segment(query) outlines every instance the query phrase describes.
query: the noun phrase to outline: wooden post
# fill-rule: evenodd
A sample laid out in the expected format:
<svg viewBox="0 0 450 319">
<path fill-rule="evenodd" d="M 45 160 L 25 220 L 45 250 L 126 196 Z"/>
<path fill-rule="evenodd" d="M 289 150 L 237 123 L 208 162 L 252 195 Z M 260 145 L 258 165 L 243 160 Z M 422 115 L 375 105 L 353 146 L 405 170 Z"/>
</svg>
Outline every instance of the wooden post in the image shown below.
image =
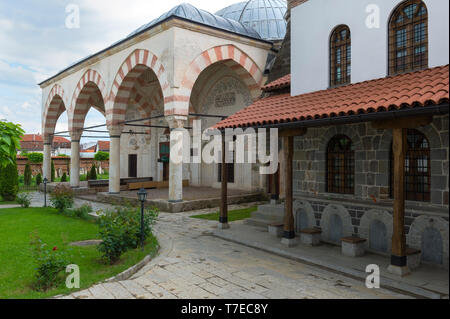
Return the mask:
<svg viewBox="0 0 450 319">
<path fill-rule="evenodd" d="M 222 150 L 221 179 L 221 202 L 220 206 L 219 229 L 229 229 L 228 218 L 228 212 L 227 195 L 228 173 L 228 166 L 226 162 L 226 155 L 225 132 L 222 135 Z"/>
<path fill-rule="evenodd" d="M 284 178 L 285 186 L 285 211 L 284 224 L 283 243 L 289 246 L 293 246 L 295 243 L 295 229 L 294 225 L 293 204 L 293 152 L 294 136 L 284 136 L 283 139 L 283 149 L 285 156 L 285 169 L 284 173 L 285 179 Z"/>
<path fill-rule="evenodd" d="M 393 128 L 393 143 L 394 165 L 394 201 L 393 224 L 392 249 L 391 264 L 389 268 L 390 272 L 403 276 L 409 273 L 407 266 L 406 247 L 406 237 L 404 227 L 405 203 L 405 163 L 407 136 L 407 129 L 403 128 Z"/>
</svg>

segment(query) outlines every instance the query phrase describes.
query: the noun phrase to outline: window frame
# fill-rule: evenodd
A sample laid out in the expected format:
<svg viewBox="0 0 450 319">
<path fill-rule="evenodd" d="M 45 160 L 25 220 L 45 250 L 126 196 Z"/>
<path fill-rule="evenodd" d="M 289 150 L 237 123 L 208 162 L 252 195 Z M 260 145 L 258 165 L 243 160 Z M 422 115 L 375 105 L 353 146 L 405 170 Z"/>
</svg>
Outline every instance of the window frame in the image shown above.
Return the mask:
<svg viewBox="0 0 450 319">
<path fill-rule="evenodd" d="M 391 16 L 389 23 L 389 44 L 388 48 L 389 52 L 389 75 L 394 75 L 421 70 L 428 68 L 429 53 L 428 38 L 428 9 L 425 3 L 421 0 L 408 0 L 396 7 Z M 416 26 L 422 23 L 424 24 L 423 30 L 423 36 L 424 40 L 417 42 L 415 40 L 415 31 Z M 411 19 L 407 18 L 404 10 L 411 5 L 417 5 L 417 9 L 413 12 L 413 16 Z M 424 46 L 425 50 L 419 64 L 415 63 L 415 50 L 423 48 Z M 406 34 L 402 39 L 405 43 L 403 47 L 398 47 L 398 42 L 397 31 L 405 30 Z M 398 63 L 399 59 L 398 54 L 402 51 L 406 51 L 403 64 Z M 423 16 L 419 15 L 421 8 L 425 8 L 425 13 Z M 399 16 L 403 16 L 403 21 L 398 22 Z"/>
<path fill-rule="evenodd" d="M 330 39 L 330 50 L 329 54 L 330 64 L 330 87 L 334 87 L 346 85 L 351 83 L 351 33 L 350 28 L 346 25 L 340 25 L 335 28 L 331 34 Z M 341 36 L 341 32 L 345 30 L 347 32 L 347 36 L 344 41 L 340 38 L 338 42 L 336 38 Z M 341 69 L 341 79 L 339 82 L 337 79 L 337 70 L 339 66 Z M 337 53 L 340 49 L 340 58 L 341 62 L 338 63 Z"/>
<path fill-rule="evenodd" d="M 353 142 L 348 136 L 341 134 L 331 138 L 327 146 L 326 153 L 326 189 L 328 193 L 354 195 L 355 191 L 355 151 L 353 148 Z M 338 151 L 331 151 L 331 147 L 341 139 L 345 138 L 349 143 L 348 150 Z M 336 168 L 334 160 L 337 156 L 343 165 Z M 336 174 L 340 174 L 339 180 L 339 184 L 335 186 L 336 180 L 335 178 Z"/>
<path fill-rule="evenodd" d="M 425 134 L 415 129 L 408 129 L 407 136 L 407 148 L 405 156 L 405 163 L 404 167 L 405 179 L 405 199 L 409 201 L 422 202 L 431 202 L 431 150 L 430 143 Z M 390 192 L 390 198 L 393 199 L 394 187 L 393 169 L 394 165 L 393 146 L 392 142 L 390 152 L 390 159 L 389 163 L 390 173 L 389 186 Z M 410 149 L 409 136 L 420 136 L 422 140 L 416 140 L 414 149 Z M 420 167 L 422 170 L 424 166 L 417 163 L 420 158 L 425 156 L 427 165 L 426 166 L 426 173 L 420 172 Z M 427 148 L 422 148 L 418 147 L 419 142 L 422 142 L 426 140 Z M 423 177 L 426 177 L 428 183 L 419 183 Z"/>
</svg>

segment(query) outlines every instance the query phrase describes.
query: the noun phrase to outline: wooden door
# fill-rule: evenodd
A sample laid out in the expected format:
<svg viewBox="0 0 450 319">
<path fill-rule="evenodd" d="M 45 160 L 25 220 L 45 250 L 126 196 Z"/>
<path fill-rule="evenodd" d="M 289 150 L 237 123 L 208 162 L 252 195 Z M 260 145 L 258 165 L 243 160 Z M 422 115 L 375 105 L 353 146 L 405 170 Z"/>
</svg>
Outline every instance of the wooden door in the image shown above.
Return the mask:
<svg viewBox="0 0 450 319">
<path fill-rule="evenodd" d="M 137 178 L 137 154 L 131 154 L 129 155 L 128 164 L 129 170 L 128 177 L 131 178 Z"/>
</svg>

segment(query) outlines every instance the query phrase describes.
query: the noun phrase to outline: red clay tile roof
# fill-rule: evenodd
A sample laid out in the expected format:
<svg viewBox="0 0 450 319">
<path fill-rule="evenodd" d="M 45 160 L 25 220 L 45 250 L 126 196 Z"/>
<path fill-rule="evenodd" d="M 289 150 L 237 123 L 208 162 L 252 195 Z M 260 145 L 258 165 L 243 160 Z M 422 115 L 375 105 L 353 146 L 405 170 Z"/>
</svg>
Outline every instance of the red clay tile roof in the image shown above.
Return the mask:
<svg viewBox="0 0 450 319">
<path fill-rule="evenodd" d="M 43 139 L 41 135 L 35 134 L 26 134 L 22 136 L 22 142 L 43 142 Z M 62 137 L 56 136 L 55 136 L 53 140 L 54 143 L 72 143 L 67 139 Z"/>
<path fill-rule="evenodd" d="M 421 107 L 449 102 L 449 65 L 419 71 L 360 83 L 305 94 L 293 97 L 288 94 L 281 94 L 263 98 L 219 123 L 214 127 L 220 129 L 224 128 L 257 126 L 341 116 L 353 115 L 394 110 L 405 108 Z"/>
<path fill-rule="evenodd" d="M 108 152 L 110 149 L 110 142 L 108 141 L 98 141 L 98 147 L 99 147 L 98 151 L 104 151 Z"/>
<path fill-rule="evenodd" d="M 285 76 L 278 79 L 274 81 L 269 83 L 262 88 L 263 91 L 268 92 L 284 88 L 289 87 L 291 83 L 291 74 L 289 74 Z"/>
</svg>

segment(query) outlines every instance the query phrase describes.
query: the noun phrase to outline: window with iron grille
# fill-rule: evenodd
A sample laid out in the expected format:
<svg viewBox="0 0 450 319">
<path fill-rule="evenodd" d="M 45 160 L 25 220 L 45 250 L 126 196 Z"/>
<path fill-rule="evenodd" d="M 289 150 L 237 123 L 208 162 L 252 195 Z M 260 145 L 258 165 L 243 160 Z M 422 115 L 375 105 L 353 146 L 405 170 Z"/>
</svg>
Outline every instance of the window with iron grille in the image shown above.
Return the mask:
<svg viewBox="0 0 450 319">
<path fill-rule="evenodd" d="M 354 194 L 354 150 L 352 142 L 347 136 L 343 135 L 336 136 L 329 142 L 327 152 L 327 192 L 331 193 L 348 194 Z"/>
<path fill-rule="evenodd" d="M 431 172 L 430 149 L 429 142 L 425 136 L 420 132 L 413 129 L 409 129 L 407 135 L 407 151 L 405 159 L 405 196 L 406 200 L 415 201 L 420 201 L 429 202 L 431 197 L 430 193 L 431 179 Z M 394 177 L 393 172 L 394 162 L 393 151 L 391 146 L 390 175 L 390 195 L 393 199 Z"/>
<path fill-rule="evenodd" d="M 333 32 L 330 41 L 330 86 L 337 86 L 351 83 L 351 35 L 349 27 L 345 25 L 341 25 L 336 28 Z"/>
<path fill-rule="evenodd" d="M 428 67 L 428 14 L 426 6 L 421 0 L 409 0 L 401 4 L 394 12 L 391 18 L 389 30 L 389 73 L 392 75 L 424 69 Z"/>
<path fill-rule="evenodd" d="M 227 163 L 227 171 L 228 183 L 234 183 L 235 181 L 235 167 L 234 163 Z M 218 166 L 218 182 L 221 182 L 222 180 L 222 163 L 219 163 Z"/>
</svg>

